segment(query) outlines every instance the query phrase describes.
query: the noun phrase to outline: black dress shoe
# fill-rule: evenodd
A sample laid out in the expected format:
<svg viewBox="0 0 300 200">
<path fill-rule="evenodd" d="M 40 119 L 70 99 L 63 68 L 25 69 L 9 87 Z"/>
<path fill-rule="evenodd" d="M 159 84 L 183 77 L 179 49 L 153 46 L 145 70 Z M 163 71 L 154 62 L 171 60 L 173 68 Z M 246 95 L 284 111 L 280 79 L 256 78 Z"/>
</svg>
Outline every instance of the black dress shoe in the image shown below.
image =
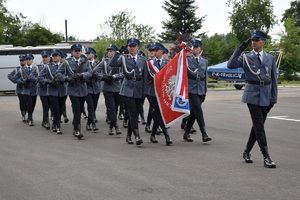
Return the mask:
<svg viewBox="0 0 300 200">
<path fill-rule="evenodd" d="M 86 119 L 89 117 L 85 114 L 87 113 L 83 113 L 83 118 Z"/>
<path fill-rule="evenodd" d="M 97 124 L 92 124 L 92 130 L 95 131 L 99 130 L 97 126 L 95 125 Z"/>
<path fill-rule="evenodd" d="M 117 127 L 115 127 L 115 128 L 116 135 L 118 135 L 122 134 L 121 130 Z"/>
<path fill-rule="evenodd" d="M 75 136 L 80 140 L 83 136 L 83 135 L 80 130 L 79 130 L 75 132 Z"/>
<path fill-rule="evenodd" d="M 196 128 L 195 130 L 194 127 L 191 127 L 191 129 L 189 133 L 193 133 L 197 132 Z"/>
<path fill-rule="evenodd" d="M 123 126 L 124 128 L 128 128 L 128 122 L 123 121 Z"/>
<path fill-rule="evenodd" d="M 186 124 L 185 123 L 181 123 L 181 129 L 184 130 L 185 130 Z"/>
<path fill-rule="evenodd" d="M 114 133 L 112 129 L 112 127 L 111 129 L 110 127 L 108 131 L 109 135 L 114 135 Z"/>
<path fill-rule="evenodd" d="M 45 128 L 48 130 L 50 130 L 50 126 L 49 122 L 45 122 Z"/>
<path fill-rule="evenodd" d="M 145 125 L 146 123 L 145 119 L 143 117 L 142 119 L 142 124 Z"/>
<path fill-rule="evenodd" d="M 156 135 L 159 135 L 164 132 L 162 130 L 159 126 L 156 133 Z"/>
<path fill-rule="evenodd" d="M 170 145 L 173 144 L 173 143 L 169 136 L 165 136 L 166 140 L 166 145 Z"/>
<path fill-rule="evenodd" d="M 66 117 L 64 117 L 64 123 L 68 123 L 69 119 Z"/>
<path fill-rule="evenodd" d="M 253 163 L 253 161 L 250 153 L 246 151 L 244 151 L 243 154 L 243 158 L 244 158 L 246 163 Z"/>
<path fill-rule="evenodd" d="M 98 120 L 96 118 L 94 119 L 95 123 L 98 123 Z"/>
<path fill-rule="evenodd" d="M 123 114 L 120 114 L 118 117 L 119 120 L 123 120 L 124 118 Z"/>
<path fill-rule="evenodd" d="M 57 128 L 55 124 L 52 125 L 52 130 L 53 132 L 57 132 Z"/>
<path fill-rule="evenodd" d="M 131 138 L 131 137 L 127 135 L 126 138 L 126 142 L 129 144 L 134 144 L 134 143 Z"/>
<path fill-rule="evenodd" d="M 202 140 L 203 142 L 207 142 L 213 140 L 205 133 L 203 134 L 202 135 Z"/>
<path fill-rule="evenodd" d="M 152 128 L 151 130 L 150 126 L 146 125 L 145 127 L 145 131 L 149 133 L 153 132 L 152 131 Z"/>
<path fill-rule="evenodd" d="M 150 141 L 153 143 L 158 143 L 157 138 L 156 140 L 155 136 L 151 135 L 150 137 Z"/>
<path fill-rule="evenodd" d="M 29 120 L 28 124 L 30 125 L 28 126 L 34 126 L 34 124 L 33 120 Z"/>
<path fill-rule="evenodd" d="M 143 141 L 140 137 L 136 137 L 136 145 L 140 145 L 144 142 Z"/>
<path fill-rule="evenodd" d="M 92 129 L 90 124 L 87 124 L 86 126 L 86 130 L 91 131 Z"/>
<path fill-rule="evenodd" d="M 25 123 L 26 123 L 26 118 L 24 114 L 22 117 L 22 122 Z"/>
<path fill-rule="evenodd" d="M 183 139 L 189 142 L 193 142 L 193 138 L 190 137 L 189 133 L 187 133 L 185 132 L 183 136 Z"/>
<path fill-rule="evenodd" d="M 269 155 L 265 156 L 264 157 L 264 166 L 268 168 L 276 168 L 276 165 Z"/>
<path fill-rule="evenodd" d="M 57 134 L 62 134 L 62 132 L 60 128 L 57 128 Z"/>
</svg>

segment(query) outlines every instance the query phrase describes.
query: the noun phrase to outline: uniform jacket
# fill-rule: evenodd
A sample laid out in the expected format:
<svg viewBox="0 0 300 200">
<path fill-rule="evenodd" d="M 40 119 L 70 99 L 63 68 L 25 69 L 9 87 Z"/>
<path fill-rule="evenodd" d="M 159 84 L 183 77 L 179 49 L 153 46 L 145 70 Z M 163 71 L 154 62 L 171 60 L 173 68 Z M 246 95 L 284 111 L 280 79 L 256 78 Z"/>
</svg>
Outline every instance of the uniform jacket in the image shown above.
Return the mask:
<svg viewBox="0 0 300 200">
<path fill-rule="evenodd" d="M 47 88 L 47 95 L 52 96 L 61 97 L 66 96 L 66 85 L 61 81 L 57 81 L 57 85 L 46 84 L 47 80 L 51 80 L 55 79 L 55 75 L 57 70 L 58 70 L 59 66 L 55 66 L 57 65 L 53 62 L 46 66 L 40 71 L 38 78 L 39 83 L 42 85 Z"/>
<path fill-rule="evenodd" d="M 22 90 L 23 90 L 22 86 L 19 85 L 21 84 L 17 84 L 16 83 L 13 78 L 13 76 L 17 73 L 20 68 L 20 66 L 19 66 L 17 67 L 13 70 L 13 71 L 8 74 L 8 79 L 14 83 L 16 84 L 16 89 L 16 93 L 18 94 L 22 94 Z"/>
<path fill-rule="evenodd" d="M 56 73 L 55 77 L 57 77 L 59 81 L 63 81 L 64 82 L 66 77 L 68 77 L 72 78 L 75 70 L 76 70 L 81 63 L 83 63 L 83 65 L 79 73 L 83 74 L 83 80 L 79 80 L 74 84 L 67 84 L 67 95 L 74 96 L 83 97 L 87 95 L 88 93 L 87 89 L 87 85 L 84 80 L 84 79 L 91 78 L 92 74 L 91 73 L 90 67 L 88 65 L 89 63 L 84 63 L 84 58 L 80 60 L 78 65 L 73 57 L 65 60 L 59 67 Z"/>
<path fill-rule="evenodd" d="M 242 102 L 262 106 L 269 106 L 270 102 L 277 103 L 278 88 L 277 83 L 277 68 L 275 58 L 272 54 L 263 52 L 263 59 L 261 64 L 260 64 L 254 51 L 248 52 L 243 53 L 240 49 L 237 48 L 232 55 L 230 59 L 227 64 L 227 67 L 231 69 L 236 68 L 242 67 L 245 73 L 247 81 L 251 81 L 260 82 L 260 80 L 266 82 L 271 82 L 271 84 L 267 85 L 262 84 L 262 85 L 253 84 L 247 83 L 246 84 L 242 98 Z M 249 67 L 244 58 L 244 54 L 248 61 Z M 260 71 L 259 75 L 253 74 L 258 72 Z"/>
<path fill-rule="evenodd" d="M 18 84 L 20 84 L 22 83 L 24 79 L 28 78 L 29 81 L 27 85 L 26 86 L 22 86 L 22 90 L 21 94 L 26 95 L 36 96 L 36 83 L 34 83 L 32 79 L 31 81 L 29 76 L 30 74 L 31 73 L 35 70 L 34 68 L 36 67 L 32 67 L 31 72 L 27 69 L 27 67 L 23 67 L 13 76 L 12 80 Z"/>
<path fill-rule="evenodd" d="M 37 95 L 44 96 L 48 96 L 47 93 L 47 88 L 46 86 L 39 83 L 38 80 L 38 76 L 40 72 L 44 67 L 44 64 L 40 64 L 42 65 L 37 65 L 32 72 L 29 77 L 30 81 L 31 79 L 33 83 L 37 84 Z"/>
<path fill-rule="evenodd" d="M 98 70 L 102 75 L 107 74 L 111 74 L 114 67 L 110 66 L 111 59 L 103 59 L 105 60 L 101 61 L 99 65 L 97 66 Z M 113 80 L 113 82 L 111 84 L 106 82 L 103 83 L 103 91 L 106 92 L 120 92 L 121 84 L 121 80 Z M 119 74 L 120 76 L 122 75 L 122 71 L 120 67 L 119 70 L 116 71 L 115 74 Z"/>
<path fill-rule="evenodd" d="M 199 65 L 197 62 L 195 56 L 191 55 L 187 57 L 188 65 L 188 87 L 189 93 L 200 95 L 202 95 L 206 94 L 207 90 L 207 71 L 208 61 L 204 58 L 201 55 L 199 58 Z"/>
<path fill-rule="evenodd" d="M 148 70 L 148 84 L 147 95 L 152 96 L 156 96 L 155 91 L 154 81 L 154 77 L 152 77 L 150 73 L 152 73 L 150 67 Z M 162 60 L 160 64 L 161 68 L 158 70 L 161 70 L 169 61 L 168 59 L 162 58 Z M 155 65 L 158 69 L 159 67 L 156 59 L 154 57 L 153 61 L 153 65 Z"/>
<path fill-rule="evenodd" d="M 98 63 L 97 64 L 95 60 L 92 64 L 91 66 L 90 61 L 88 61 L 87 64 L 89 67 L 91 71 L 92 77 L 88 79 L 92 82 L 87 82 L 87 85 L 88 93 L 93 94 L 97 94 L 101 92 L 101 86 L 100 82 L 102 78 L 102 77 L 101 73 L 98 72 L 96 67 Z"/>
<path fill-rule="evenodd" d="M 143 57 L 139 55 L 137 55 L 136 66 L 134 63 L 130 54 L 126 55 L 123 55 L 119 56 L 119 57 L 115 63 L 112 58 L 112 60 L 110 64 L 112 66 L 122 66 L 122 70 L 124 77 L 121 87 L 120 91 L 120 95 L 122 95 L 127 97 L 138 98 L 142 98 L 144 94 L 145 96 L 147 93 L 147 86 L 148 72 L 147 67 L 146 58 Z"/>
</svg>

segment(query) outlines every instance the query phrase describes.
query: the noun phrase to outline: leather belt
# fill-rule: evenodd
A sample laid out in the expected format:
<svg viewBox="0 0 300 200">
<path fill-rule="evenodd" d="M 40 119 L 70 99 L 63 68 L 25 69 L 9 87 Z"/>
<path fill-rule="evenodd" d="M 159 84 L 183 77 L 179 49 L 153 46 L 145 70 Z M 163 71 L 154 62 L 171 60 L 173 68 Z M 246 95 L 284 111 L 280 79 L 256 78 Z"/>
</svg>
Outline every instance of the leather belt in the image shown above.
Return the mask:
<svg viewBox="0 0 300 200">
<path fill-rule="evenodd" d="M 30 81 L 29 85 L 37 85 L 35 83 L 31 82 Z"/>
<path fill-rule="evenodd" d="M 143 79 L 140 77 L 132 77 L 131 80 L 134 81 L 141 81 Z"/>
<path fill-rule="evenodd" d="M 253 84 L 263 86 L 271 84 L 271 81 L 253 81 L 247 80 L 246 82 L 250 84 Z"/>
<path fill-rule="evenodd" d="M 200 77 L 194 77 L 190 79 L 200 81 L 205 81 L 206 80 L 205 76 L 204 78 Z"/>
</svg>

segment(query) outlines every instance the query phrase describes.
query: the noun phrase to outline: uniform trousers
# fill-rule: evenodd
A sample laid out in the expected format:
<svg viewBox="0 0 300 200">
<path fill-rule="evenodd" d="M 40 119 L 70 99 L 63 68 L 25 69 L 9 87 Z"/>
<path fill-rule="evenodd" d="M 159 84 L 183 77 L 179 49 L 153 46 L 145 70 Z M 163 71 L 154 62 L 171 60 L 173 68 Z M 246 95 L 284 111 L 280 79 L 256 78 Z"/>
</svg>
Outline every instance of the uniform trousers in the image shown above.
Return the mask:
<svg viewBox="0 0 300 200">
<path fill-rule="evenodd" d="M 51 96 L 50 94 L 49 99 L 51 103 L 52 111 L 53 118 L 54 118 L 53 122 L 59 129 L 60 127 L 60 122 L 62 111 L 63 105 L 65 102 L 65 96 L 60 97 L 56 96 Z"/>
<path fill-rule="evenodd" d="M 62 107 L 61 113 L 66 117 L 66 102 L 67 96 L 68 95 L 64 96 L 64 100 L 65 98 L 63 106 Z"/>
<path fill-rule="evenodd" d="M 257 141 L 260 148 L 263 154 L 266 153 L 263 148 L 267 146 L 267 140 L 266 138 L 264 126 L 267 115 L 271 108 L 268 106 L 262 106 L 251 104 L 247 104 L 251 116 L 252 122 L 252 126 L 250 134 L 246 147 L 246 148 L 249 153 L 252 149 L 256 141 Z"/>
<path fill-rule="evenodd" d="M 190 115 L 188 119 L 186 128 L 186 132 L 189 133 L 196 119 L 199 126 L 200 130 L 203 130 L 205 125 L 205 124 L 202 107 L 202 102 L 204 101 L 205 95 L 201 95 L 189 93 L 190 112 Z"/>
<path fill-rule="evenodd" d="M 107 108 L 108 116 L 111 122 L 110 123 L 110 128 L 111 128 L 117 125 L 117 117 L 119 101 L 119 92 L 116 92 L 106 91 L 102 93 L 104 93 L 106 108 Z"/>
<path fill-rule="evenodd" d="M 131 135 L 133 131 L 135 135 L 138 134 L 139 134 L 138 129 L 138 121 L 139 107 L 141 103 L 142 99 L 140 98 L 136 98 L 123 96 L 123 99 L 127 109 L 126 111 L 128 111 L 128 116 L 129 120 L 127 133 L 130 135 Z"/>
<path fill-rule="evenodd" d="M 24 94 L 25 103 L 26 101 L 26 106 L 28 114 L 29 119 L 32 120 L 32 115 L 34 111 L 36 103 L 36 100 L 37 96 L 25 95 Z"/>
<path fill-rule="evenodd" d="M 98 100 L 100 95 L 100 93 L 94 94 L 88 93 L 88 96 L 87 94 L 85 101 L 86 99 L 87 105 L 88 115 L 88 119 L 87 123 L 89 124 L 91 123 L 95 123 L 95 116 L 96 108 L 98 104 Z"/>
<path fill-rule="evenodd" d="M 23 94 L 19 94 L 18 92 L 17 96 L 18 95 L 19 102 L 19 106 L 21 113 L 24 112 L 26 112 L 26 102 Z"/>
<path fill-rule="evenodd" d="M 50 103 L 51 105 L 50 100 L 48 96 L 40 96 L 40 99 L 42 103 L 43 113 L 43 122 L 47 122 L 49 121 L 49 117 Z"/>
<path fill-rule="evenodd" d="M 169 133 L 167 133 L 167 128 L 166 128 L 163 120 L 162 115 L 160 111 L 157 99 L 157 97 L 153 96 L 148 96 L 148 99 L 150 103 L 151 110 L 151 114 L 153 118 L 153 121 L 152 134 L 155 135 L 159 126 L 160 126 L 162 130 L 165 135 Z"/>
<path fill-rule="evenodd" d="M 68 95 L 71 101 L 72 105 L 73 119 L 74 130 L 77 131 L 81 130 L 81 125 L 80 121 L 83 105 L 84 107 L 84 101 L 85 103 L 86 96 L 81 97 Z"/>
</svg>

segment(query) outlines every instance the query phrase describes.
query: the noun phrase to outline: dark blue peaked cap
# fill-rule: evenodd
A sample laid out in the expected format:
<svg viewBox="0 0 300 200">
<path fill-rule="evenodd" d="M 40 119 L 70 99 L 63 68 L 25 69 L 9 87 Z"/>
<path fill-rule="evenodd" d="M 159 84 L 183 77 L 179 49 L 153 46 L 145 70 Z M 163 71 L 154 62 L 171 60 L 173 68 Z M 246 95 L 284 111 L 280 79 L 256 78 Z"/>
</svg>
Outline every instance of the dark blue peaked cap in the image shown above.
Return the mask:
<svg viewBox="0 0 300 200">
<path fill-rule="evenodd" d="M 106 50 L 111 50 L 118 51 L 118 49 L 114 44 L 110 44 L 107 48 Z"/>
<path fill-rule="evenodd" d="M 44 56 L 49 57 L 50 57 L 51 53 L 48 51 L 42 51 L 41 54 L 42 57 L 46 57 Z"/>
<path fill-rule="evenodd" d="M 19 58 L 20 61 L 24 61 L 26 57 L 26 55 L 20 55 Z"/>
<path fill-rule="evenodd" d="M 145 53 L 143 51 L 139 50 L 138 50 L 137 54 L 142 56 L 145 57 Z"/>
<path fill-rule="evenodd" d="M 67 58 L 68 55 L 64 52 L 61 51 L 61 57 Z"/>
<path fill-rule="evenodd" d="M 96 54 L 96 50 L 91 47 L 87 47 L 89 48 L 86 48 L 86 52 L 84 53 L 91 53 Z"/>
<path fill-rule="evenodd" d="M 25 59 L 34 59 L 34 56 L 31 54 L 29 53 L 25 55 Z"/>
<path fill-rule="evenodd" d="M 71 47 L 71 49 L 72 51 L 77 50 L 82 50 L 82 45 L 80 44 L 73 44 Z"/>
<path fill-rule="evenodd" d="M 201 47 L 202 46 L 202 42 L 199 40 L 191 40 L 190 42 L 192 46 L 198 46 L 196 47 L 200 46 Z"/>
<path fill-rule="evenodd" d="M 149 50 L 153 49 L 154 43 L 150 43 L 152 44 L 147 45 L 147 49 Z"/>
<path fill-rule="evenodd" d="M 259 38 L 263 40 L 266 40 L 267 39 L 267 35 L 263 32 L 259 30 L 252 30 L 251 32 L 250 30 L 251 36 L 251 38 Z"/>
<path fill-rule="evenodd" d="M 164 48 L 163 52 L 166 54 L 170 53 L 169 52 L 168 49 Z"/>
<path fill-rule="evenodd" d="M 135 45 L 139 46 L 140 45 L 140 41 L 139 40 L 134 38 L 131 38 L 127 40 L 127 44 L 128 46 L 131 45 Z"/>
<path fill-rule="evenodd" d="M 53 49 L 52 52 L 52 56 L 55 55 L 57 55 L 62 56 L 62 52 L 61 51 L 57 49 Z"/>
<path fill-rule="evenodd" d="M 153 43 L 153 44 L 152 48 L 155 49 L 160 49 L 164 51 L 165 47 L 160 43 L 157 42 Z"/>
</svg>

